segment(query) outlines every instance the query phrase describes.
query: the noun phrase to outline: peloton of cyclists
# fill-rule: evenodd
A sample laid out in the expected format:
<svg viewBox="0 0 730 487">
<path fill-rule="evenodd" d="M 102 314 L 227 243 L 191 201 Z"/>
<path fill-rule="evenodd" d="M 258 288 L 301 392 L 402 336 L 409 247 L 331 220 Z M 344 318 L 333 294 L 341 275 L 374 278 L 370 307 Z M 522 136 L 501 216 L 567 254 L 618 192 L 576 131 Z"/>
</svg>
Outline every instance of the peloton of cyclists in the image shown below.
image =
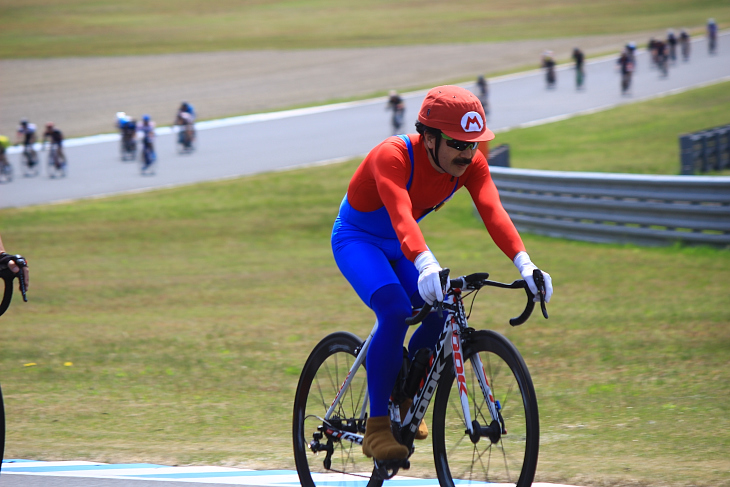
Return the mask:
<svg viewBox="0 0 730 487">
<path fill-rule="evenodd" d="M 56 146 L 56 154 L 57 158 L 56 163 L 58 167 L 65 166 L 66 160 L 62 145 L 63 143 L 63 133 L 57 128 L 53 122 L 47 122 L 45 126 L 45 131 L 43 135 L 41 150 L 45 150 L 46 141 L 50 141 L 51 147 Z"/>
</svg>

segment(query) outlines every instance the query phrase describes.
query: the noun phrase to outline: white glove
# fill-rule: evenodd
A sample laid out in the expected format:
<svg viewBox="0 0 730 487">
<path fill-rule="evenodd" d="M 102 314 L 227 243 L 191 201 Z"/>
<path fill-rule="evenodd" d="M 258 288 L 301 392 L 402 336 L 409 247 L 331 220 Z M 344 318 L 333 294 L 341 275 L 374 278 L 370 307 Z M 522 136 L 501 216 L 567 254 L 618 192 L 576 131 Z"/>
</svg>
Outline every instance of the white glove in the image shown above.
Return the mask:
<svg viewBox="0 0 730 487">
<path fill-rule="evenodd" d="M 514 264 L 527 284 L 530 290 L 535 296 L 534 302 L 539 302 L 539 297 L 537 294 L 537 287 L 534 281 L 533 275 L 533 271 L 538 268 L 531 261 L 529 256 L 526 252 L 522 251 L 517 254 L 513 260 Z M 546 293 L 545 296 L 545 303 L 549 302 L 553 292 L 552 282 L 551 277 L 547 272 L 541 271 L 543 275 L 544 279 Z"/>
<path fill-rule="evenodd" d="M 439 273 L 442 269 L 431 251 L 424 251 L 416 257 L 414 263 L 419 272 L 418 285 L 419 293 L 426 303 L 432 305 L 436 302 L 443 302 L 443 291 L 440 280 Z"/>
</svg>

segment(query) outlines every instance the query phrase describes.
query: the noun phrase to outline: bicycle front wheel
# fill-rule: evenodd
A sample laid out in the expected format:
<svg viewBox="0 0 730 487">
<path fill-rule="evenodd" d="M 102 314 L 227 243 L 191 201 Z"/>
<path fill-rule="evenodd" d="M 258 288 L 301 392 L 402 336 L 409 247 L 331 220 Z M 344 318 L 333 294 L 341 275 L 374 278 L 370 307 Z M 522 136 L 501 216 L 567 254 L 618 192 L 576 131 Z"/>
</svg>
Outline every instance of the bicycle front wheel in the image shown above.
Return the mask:
<svg viewBox="0 0 730 487">
<path fill-rule="evenodd" d="M 363 341 L 351 333 L 339 332 L 328 335 L 313 349 L 302 371 L 296 393 L 293 415 L 293 444 L 296 467 L 302 487 L 322 487 L 353 486 L 353 481 L 368 482 L 368 487 L 380 487 L 383 482 L 377 475 L 372 476 L 373 462 L 363 455 L 360 445 L 344 438 L 338 439 L 326 432 L 322 426 L 330 426 L 338 430 L 362 434 L 367 406 L 367 379 L 364 363 L 350 374 L 351 382 L 343 394 L 332 415 L 326 421 L 324 417 L 348 375 Z"/>
<path fill-rule="evenodd" d="M 458 384 L 454 381 L 453 362 L 440 380 L 435 400 L 433 418 L 433 446 L 436 470 L 441 487 L 449 487 L 466 482 L 495 482 L 522 487 L 530 486 L 534 478 L 537 463 L 539 444 L 539 424 L 537 403 L 532 381 L 524 361 L 515 347 L 503 335 L 490 331 L 478 331 L 472 333 L 465 342 L 465 373 L 472 421 L 476 420 L 482 427 L 490 425 L 493 421 L 485 398 L 478 383 L 474 365 L 478 356 L 494 398 L 499 402 L 505 431 L 494 443 L 487 437 L 481 437 L 474 443 L 466 431 L 466 424 L 460 399 Z"/>
<path fill-rule="evenodd" d="M 0 390 L 0 470 L 4 459 L 5 438 L 6 428 L 5 419 L 4 402 L 1 387 Z"/>
</svg>

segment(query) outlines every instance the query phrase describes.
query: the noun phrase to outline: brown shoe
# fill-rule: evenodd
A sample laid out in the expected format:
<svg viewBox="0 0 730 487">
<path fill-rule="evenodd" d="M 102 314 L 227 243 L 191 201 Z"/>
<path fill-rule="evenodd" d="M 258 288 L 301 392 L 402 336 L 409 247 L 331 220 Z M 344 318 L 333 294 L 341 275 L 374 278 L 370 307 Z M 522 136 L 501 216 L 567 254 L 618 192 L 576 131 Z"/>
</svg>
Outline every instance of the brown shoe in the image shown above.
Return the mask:
<svg viewBox="0 0 730 487">
<path fill-rule="evenodd" d="M 428 430 L 426 422 L 422 420 L 419 425 L 415 435 L 415 440 L 425 440 L 428 436 Z M 400 405 L 400 411 L 401 421 L 403 421 L 406 415 L 412 404 L 412 399 L 408 399 Z"/>
<path fill-rule="evenodd" d="M 363 453 L 368 457 L 373 457 L 378 460 L 385 460 L 404 459 L 408 457 L 409 452 L 408 448 L 397 441 L 393 435 L 391 429 L 391 422 L 389 416 L 379 416 L 367 418 L 366 430 L 363 442 Z"/>
</svg>

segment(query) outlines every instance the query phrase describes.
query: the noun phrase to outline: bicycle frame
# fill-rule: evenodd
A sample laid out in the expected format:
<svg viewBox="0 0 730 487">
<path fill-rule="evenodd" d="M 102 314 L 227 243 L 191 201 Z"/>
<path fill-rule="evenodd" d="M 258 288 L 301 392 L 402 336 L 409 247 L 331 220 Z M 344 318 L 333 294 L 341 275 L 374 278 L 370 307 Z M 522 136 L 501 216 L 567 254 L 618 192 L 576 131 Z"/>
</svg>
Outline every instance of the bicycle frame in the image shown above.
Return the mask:
<svg viewBox="0 0 730 487">
<path fill-rule="evenodd" d="M 453 360 L 453 368 L 459 388 L 460 400 L 465 421 L 465 427 L 471 436 L 485 434 L 485 429 L 475 432 L 469 404 L 469 395 L 464 374 L 463 345 L 462 335 L 468 326 L 460 291 L 455 291 L 452 295 L 448 296 L 444 304 L 447 314 L 437 347 L 432 356 L 432 360 L 422 386 L 417 392 L 410 408 L 404 418 L 400 418 L 399 408 L 396 404 L 391 406 L 391 417 L 401 424 L 401 435 L 404 443 L 408 446 L 412 445 L 419 425 L 423 419 L 437 388 L 439 380 L 447 366 L 447 360 Z M 366 359 L 368 349 L 378 325 L 377 321 L 363 345 L 332 403 L 323 419 L 327 422 L 336 409 L 342 397 L 350 385 L 358 369 Z M 499 413 L 499 407 L 492 394 L 481 360 L 478 355 L 470 360 L 481 390 L 487 403 L 492 419 L 498 422 L 502 433 L 505 429 Z M 362 445 L 363 435 L 333 429 L 329 433 L 340 438 Z M 366 398 L 363 402 L 359 419 L 365 419 L 368 401 L 366 392 Z"/>
</svg>

